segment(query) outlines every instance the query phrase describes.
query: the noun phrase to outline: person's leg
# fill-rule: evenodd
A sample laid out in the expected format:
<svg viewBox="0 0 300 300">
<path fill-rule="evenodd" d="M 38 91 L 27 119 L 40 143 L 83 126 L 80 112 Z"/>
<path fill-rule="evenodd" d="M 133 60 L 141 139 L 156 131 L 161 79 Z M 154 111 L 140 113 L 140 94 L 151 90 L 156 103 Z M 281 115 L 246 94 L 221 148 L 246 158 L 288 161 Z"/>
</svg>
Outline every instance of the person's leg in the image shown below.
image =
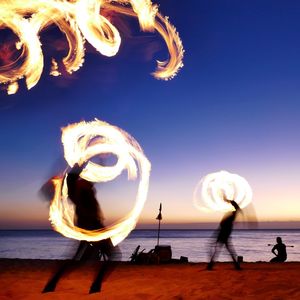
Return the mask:
<svg viewBox="0 0 300 300">
<path fill-rule="evenodd" d="M 105 275 L 106 274 L 109 267 L 110 261 L 104 261 L 102 265 L 100 267 L 99 271 L 92 284 L 90 288 L 89 294 L 99 292 L 101 291 L 102 282 Z"/>
<path fill-rule="evenodd" d="M 218 257 L 220 250 L 222 244 L 220 244 L 217 240 L 212 248 L 211 252 L 211 256 L 210 261 L 207 266 L 207 270 L 212 270 L 213 268 L 214 263 L 216 258 Z"/>
<path fill-rule="evenodd" d="M 237 255 L 230 241 L 231 240 L 227 240 L 227 243 L 226 241 L 225 245 L 233 261 L 234 265 L 237 270 L 241 270 L 239 262 L 237 260 Z"/>
<path fill-rule="evenodd" d="M 58 270 L 51 278 L 47 283 L 42 292 L 42 293 L 53 292 L 55 289 L 58 282 L 62 276 L 66 271 L 68 269 L 73 265 L 74 261 L 75 260 L 79 258 L 77 257 L 83 254 L 86 248 L 86 243 L 85 241 L 81 241 L 76 252 L 74 256 L 71 260 L 64 261 L 60 268 Z"/>
<path fill-rule="evenodd" d="M 271 262 L 284 262 L 277 256 L 276 256 L 269 261 Z"/>
<path fill-rule="evenodd" d="M 67 269 L 72 265 L 73 261 L 68 260 L 68 261 L 63 262 L 63 263 L 56 273 L 55 273 L 47 283 L 42 292 L 42 293 L 53 292 L 55 289 L 58 282 Z"/>
<path fill-rule="evenodd" d="M 115 249 L 110 240 L 108 240 L 110 239 L 94 243 L 95 250 L 96 248 L 99 256 L 100 253 L 100 258 L 103 257 L 103 262 L 100 266 L 99 270 L 90 288 L 89 294 L 93 293 L 100 292 L 102 284 L 105 275 L 106 276 L 112 272 L 114 264 L 111 260 L 114 257 Z"/>
</svg>

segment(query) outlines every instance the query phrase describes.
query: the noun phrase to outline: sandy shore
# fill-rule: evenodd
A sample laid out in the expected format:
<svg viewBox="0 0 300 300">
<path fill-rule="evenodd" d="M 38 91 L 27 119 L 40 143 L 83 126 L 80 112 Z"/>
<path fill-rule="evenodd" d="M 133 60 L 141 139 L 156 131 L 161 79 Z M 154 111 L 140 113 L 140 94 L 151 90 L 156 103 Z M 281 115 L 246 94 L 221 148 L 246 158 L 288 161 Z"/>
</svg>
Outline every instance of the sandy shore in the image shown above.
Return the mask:
<svg viewBox="0 0 300 300">
<path fill-rule="evenodd" d="M 267 263 L 243 263 L 241 271 L 235 271 L 231 263 L 217 263 L 213 271 L 205 270 L 206 265 L 202 263 L 192 264 L 144 265 L 132 265 L 128 263 L 117 263 L 113 272 L 103 281 L 102 292 L 89 295 L 88 290 L 96 272 L 95 265 L 89 264 L 74 267 L 60 282 L 55 292 L 44 294 L 40 293 L 46 282 L 57 267 L 60 261 L 36 260 L 18 260 L 0 259 L 0 300 L 15 299 L 125 299 L 205 299 L 300 299 L 300 263 L 271 264 Z"/>
</svg>

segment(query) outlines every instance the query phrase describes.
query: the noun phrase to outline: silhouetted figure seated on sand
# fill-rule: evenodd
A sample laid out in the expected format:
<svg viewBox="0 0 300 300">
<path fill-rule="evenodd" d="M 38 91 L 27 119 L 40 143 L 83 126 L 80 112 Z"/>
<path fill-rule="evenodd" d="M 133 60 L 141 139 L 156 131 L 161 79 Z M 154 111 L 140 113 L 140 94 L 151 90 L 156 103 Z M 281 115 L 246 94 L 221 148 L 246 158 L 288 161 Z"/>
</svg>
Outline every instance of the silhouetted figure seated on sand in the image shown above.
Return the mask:
<svg viewBox="0 0 300 300">
<path fill-rule="evenodd" d="M 270 260 L 270 262 L 282 262 L 286 261 L 287 257 L 286 246 L 282 241 L 281 237 L 277 237 L 276 239 L 277 243 L 271 250 L 275 257 Z"/>
<path fill-rule="evenodd" d="M 79 176 L 84 166 L 75 165 L 68 174 L 67 178 L 68 196 L 75 206 L 75 219 L 74 221 L 75 225 L 81 228 L 89 230 L 95 230 L 104 228 L 103 219 L 99 205 L 95 195 L 95 191 L 93 183 L 83 179 Z M 74 255 L 73 260 L 85 261 L 90 260 L 96 260 L 100 261 L 102 255 L 104 259 L 104 262 L 100 268 L 98 273 L 90 289 L 90 293 L 101 291 L 101 284 L 104 276 L 107 272 L 109 265 L 109 261 L 113 254 L 114 248 L 110 239 L 100 241 L 96 242 L 81 241 L 75 255 Z M 44 292 L 49 292 L 54 291 L 59 280 L 65 272 L 71 265 L 73 261 L 66 261 L 48 282 L 43 291 Z"/>
<path fill-rule="evenodd" d="M 213 247 L 212 253 L 210 261 L 207 266 L 207 270 L 212 270 L 214 263 L 215 259 L 218 255 L 221 247 L 224 245 L 228 251 L 234 263 L 236 269 L 240 271 L 240 266 L 237 260 L 237 256 L 235 252 L 231 243 L 230 238 L 233 227 L 233 226 L 237 213 L 241 211 L 241 210 L 237 203 L 233 200 L 224 199 L 224 201 L 228 202 L 229 203 L 234 207 L 234 211 L 230 212 L 225 215 L 220 223 L 219 229 L 216 232 L 216 241 Z"/>
</svg>

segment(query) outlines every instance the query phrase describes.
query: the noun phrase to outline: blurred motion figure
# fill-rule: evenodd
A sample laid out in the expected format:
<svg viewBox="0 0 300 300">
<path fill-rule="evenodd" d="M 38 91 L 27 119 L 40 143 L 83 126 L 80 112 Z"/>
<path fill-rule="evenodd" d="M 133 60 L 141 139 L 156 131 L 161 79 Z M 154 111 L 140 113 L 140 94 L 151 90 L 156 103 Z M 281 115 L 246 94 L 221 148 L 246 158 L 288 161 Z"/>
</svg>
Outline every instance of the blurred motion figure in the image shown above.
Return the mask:
<svg viewBox="0 0 300 300">
<path fill-rule="evenodd" d="M 67 175 L 67 179 L 68 195 L 75 207 L 75 217 L 74 224 L 79 227 L 88 230 L 96 230 L 104 228 L 103 221 L 103 217 L 97 200 L 95 196 L 95 190 L 92 182 L 90 182 L 80 177 L 80 174 L 84 167 L 76 164 Z M 110 239 L 100 241 L 96 242 L 81 241 L 75 255 L 74 255 L 73 260 L 85 261 L 90 260 L 96 260 L 100 261 L 101 257 L 103 257 L 104 261 L 93 283 L 90 288 L 90 293 L 101 291 L 101 284 L 104 276 L 107 272 L 110 260 L 114 252 L 114 248 Z M 59 280 L 72 263 L 72 261 L 66 261 L 48 282 L 42 292 L 49 292 L 54 291 Z"/>
<path fill-rule="evenodd" d="M 240 271 L 240 266 L 237 260 L 237 256 L 234 250 L 230 240 L 231 233 L 233 228 L 234 222 L 238 213 L 241 212 L 241 209 L 237 203 L 233 200 L 229 200 L 224 197 L 224 201 L 229 203 L 233 206 L 234 210 L 226 214 L 221 221 L 218 229 L 215 234 L 216 236 L 216 240 L 212 248 L 210 261 L 207 266 L 207 270 L 212 270 L 215 260 L 224 244 L 229 253 L 234 263 L 236 269 Z"/>
</svg>

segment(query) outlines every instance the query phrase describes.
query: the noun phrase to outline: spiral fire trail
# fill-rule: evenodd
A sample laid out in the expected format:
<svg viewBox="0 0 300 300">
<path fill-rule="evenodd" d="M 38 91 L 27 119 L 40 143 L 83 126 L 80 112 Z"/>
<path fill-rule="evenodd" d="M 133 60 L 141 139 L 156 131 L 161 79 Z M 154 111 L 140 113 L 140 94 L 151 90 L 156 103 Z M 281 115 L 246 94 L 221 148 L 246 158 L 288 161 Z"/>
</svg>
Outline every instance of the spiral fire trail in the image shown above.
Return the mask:
<svg viewBox="0 0 300 300">
<path fill-rule="evenodd" d="M 86 40 L 101 54 L 109 57 L 117 54 L 121 43 L 121 39 L 118 29 L 104 16 L 100 14 L 103 9 L 138 18 L 139 23 L 142 31 L 157 31 L 165 41 L 170 57 L 165 61 L 157 61 L 157 69 L 153 74 L 154 78 L 167 80 L 173 77 L 183 65 L 182 61 L 184 52 L 181 40 L 174 26 L 169 22 L 168 18 L 161 15 L 158 11 L 157 5 L 153 5 L 150 0 L 33 0 L 2 0 L 0 7 L 0 29 L 9 28 L 19 39 L 15 46 L 20 52 L 15 60 L 0 66 L 0 83 L 7 85 L 7 94 L 15 94 L 18 89 L 18 80 L 25 78 L 28 90 L 34 87 L 40 79 L 44 65 L 43 54 L 39 37 L 40 33 L 54 23 L 66 37 L 69 48 L 68 54 L 62 60 L 65 70 L 70 74 L 78 70 L 84 62 L 85 49 L 84 44 Z M 52 57 L 52 68 L 49 75 L 58 76 L 62 73 L 58 69 L 58 62 Z"/>
<path fill-rule="evenodd" d="M 70 125 L 62 129 L 62 140 L 65 158 L 71 168 L 77 163 L 80 164 L 88 162 L 80 175 L 84 179 L 94 182 L 107 182 L 113 180 L 121 174 L 123 170 L 127 171 L 129 180 L 139 178 L 139 184 L 136 199 L 135 206 L 127 216 L 118 222 L 103 229 L 95 230 L 85 230 L 74 225 L 74 209 L 68 200 L 68 191 L 66 181 L 66 176 L 54 179 L 53 183 L 55 187 L 55 194 L 50 206 L 49 218 L 55 230 L 67 237 L 80 240 L 95 241 L 111 238 L 113 244 L 115 245 L 122 241 L 134 228 L 145 203 L 147 196 L 151 164 L 147 159 L 138 143 L 127 133 L 117 127 L 96 119 L 91 122 L 82 122 Z M 88 160 L 97 155 L 109 153 L 115 155 L 118 159 L 115 165 L 111 166 L 102 166 Z"/>
<path fill-rule="evenodd" d="M 209 174 L 202 178 L 197 185 L 194 191 L 193 199 L 195 207 L 200 210 L 211 211 L 229 211 L 234 209 L 231 204 L 224 201 L 224 197 L 230 200 L 234 200 L 241 207 L 239 208 L 244 208 L 250 204 L 252 200 L 252 190 L 246 179 L 236 174 L 233 174 L 226 171 L 221 171 Z"/>
</svg>

